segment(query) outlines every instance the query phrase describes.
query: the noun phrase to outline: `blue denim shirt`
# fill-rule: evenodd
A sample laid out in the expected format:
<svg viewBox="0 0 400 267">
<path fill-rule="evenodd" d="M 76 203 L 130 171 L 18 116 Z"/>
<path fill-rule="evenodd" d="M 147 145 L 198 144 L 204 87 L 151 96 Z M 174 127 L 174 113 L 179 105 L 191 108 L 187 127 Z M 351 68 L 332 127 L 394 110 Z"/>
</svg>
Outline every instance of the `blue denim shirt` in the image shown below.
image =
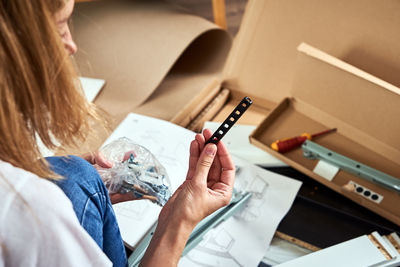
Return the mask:
<svg viewBox="0 0 400 267">
<path fill-rule="evenodd" d="M 74 156 L 68 157 L 49 157 L 47 159 L 53 171 L 66 178 L 55 183 L 64 191 L 64 192 L 71 201 L 75 212 L 80 223 L 83 227 L 95 241 L 112 262 L 114 267 L 127 266 L 127 259 L 124 246 L 117 221 L 109 197 L 108 192 L 96 169 L 84 159 Z"/>
</svg>

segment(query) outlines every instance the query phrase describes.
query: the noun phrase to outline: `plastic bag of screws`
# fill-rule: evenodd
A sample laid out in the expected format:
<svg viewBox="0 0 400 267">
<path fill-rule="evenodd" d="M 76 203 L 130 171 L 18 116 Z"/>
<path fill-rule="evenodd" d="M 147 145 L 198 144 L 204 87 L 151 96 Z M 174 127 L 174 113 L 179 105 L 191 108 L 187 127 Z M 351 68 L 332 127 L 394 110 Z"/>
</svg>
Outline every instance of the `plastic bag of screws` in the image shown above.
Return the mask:
<svg viewBox="0 0 400 267">
<path fill-rule="evenodd" d="M 112 168 L 107 169 L 103 168 L 98 169 L 100 175 L 110 193 L 133 193 L 136 199 L 148 199 L 163 207 L 171 196 L 170 182 L 166 170 L 151 152 L 146 148 L 135 143 L 128 138 L 124 137 L 116 140 L 103 147 L 100 151 L 105 157 L 108 160 L 113 164 Z"/>
</svg>

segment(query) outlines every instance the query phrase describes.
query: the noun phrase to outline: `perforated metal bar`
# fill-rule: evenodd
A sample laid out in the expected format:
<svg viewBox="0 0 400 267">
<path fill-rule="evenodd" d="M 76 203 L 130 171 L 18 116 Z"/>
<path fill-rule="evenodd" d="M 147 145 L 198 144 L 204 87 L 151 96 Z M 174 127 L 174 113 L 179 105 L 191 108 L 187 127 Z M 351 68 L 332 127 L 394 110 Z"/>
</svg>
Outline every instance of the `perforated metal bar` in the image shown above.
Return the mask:
<svg viewBox="0 0 400 267">
<path fill-rule="evenodd" d="M 303 143 L 302 147 L 304 156 L 310 159 L 321 159 L 340 168 L 341 169 L 359 177 L 380 185 L 397 192 L 400 193 L 400 179 L 387 174 L 356 161 L 330 150 L 311 141 L 309 139 Z"/>
<path fill-rule="evenodd" d="M 206 144 L 211 143 L 217 144 L 229 130 L 243 114 L 249 107 L 252 103 L 252 100 L 248 97 L 244 97 L 241 101 L 226 119 L 206 142 Z"/>
</svg>

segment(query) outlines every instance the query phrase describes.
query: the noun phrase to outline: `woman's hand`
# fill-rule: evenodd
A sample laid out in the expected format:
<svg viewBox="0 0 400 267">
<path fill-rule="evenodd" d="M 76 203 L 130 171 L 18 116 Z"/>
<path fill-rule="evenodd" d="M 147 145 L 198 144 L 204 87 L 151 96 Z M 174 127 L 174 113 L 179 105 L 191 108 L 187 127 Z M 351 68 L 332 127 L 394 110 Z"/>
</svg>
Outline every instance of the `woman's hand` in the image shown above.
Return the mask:
<svg viewBox="0 0 400 267">
<path fill-rule="evenodd" d="M 82 155 L 81 156 L 82 158 L 86 160 L 96 168 L 98 166 L 102 168 L 110 168 L 112 167 L 112 163 L 106 159 L 102 153 L 98 151 L 94 151 L 96 152 L 89 152 Z M 115 204 L 121 202 L 127 201 L 136 200 L 136 199 L 133 193 L 119 194 L 121 193 L 109 193 L 110 200 L 112 204 Z"/>
<path fill-rule="evenodd" d="M 81 157 L 87 161 L 91 164 L 95 166 L 97 165 L 103 168 L 110 168 L 112 167 L 112 163 L 106 159 L 102 153 L 98 151 L 94 151 L 96 152 L 89 152 L 81 155 Z"/>
<path fill-rule="evenodd" d="M 212 134 L 210 130 L 206 129 L 203 134 L 197 134 L 194 141 L 191 144 L 190 151 L 189 168 L 185 182 L 180 186 L 165 206 L 161 212 L 159 220 L 161 223 L 167 220 L 173 220 L 184 221 L 194 226 L 204 218 L 218 209 L 228 204 L 231 198 L 235 174 L 235 166 L 224 144 L 220 141 L 217 146 L 211 143 L 205 146 L 205 141 L 209 139 Z"/>
<path fill-rule="evenodd" d="M 195 139 L 191 144 L 190 151 L 189 168 L 185 182 L 179 187 L 171 198 L 164 207 L 160 214 L 156 231 L 148 249 L 141 263 L 141 266 L 176 266 L 189 236 L 196 224 L 213 212 L 229 203 L 231 198 L 235 175 L 235 169 L 234 164 L 224 144 L 220 141 L 217 146 L 213 144 L 205 145 L 205 140 L 208 140 L 212 135 L 210 130 L 204 130 L 203 135 L 198 134 Z"/>
</svg>

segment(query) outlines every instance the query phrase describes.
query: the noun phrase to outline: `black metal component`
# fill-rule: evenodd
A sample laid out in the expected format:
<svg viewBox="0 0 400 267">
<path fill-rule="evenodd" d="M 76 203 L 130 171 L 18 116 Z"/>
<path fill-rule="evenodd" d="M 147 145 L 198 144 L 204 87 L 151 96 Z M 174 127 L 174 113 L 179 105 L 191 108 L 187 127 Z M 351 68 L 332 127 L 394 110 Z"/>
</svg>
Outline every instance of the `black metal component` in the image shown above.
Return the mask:
<svg viewBox="0 0 400 267">
<path fill-rule="evenodd" d="M 205 144 L 212 143 L 217 144 L 229 130 L 236 122 L 249 107 L 252 103 L 252 100 L 248 97 L 244 97 L 241 101 L 232 112 L 219 127 L 213 134 L 206 142 Z"/>
</svg>

